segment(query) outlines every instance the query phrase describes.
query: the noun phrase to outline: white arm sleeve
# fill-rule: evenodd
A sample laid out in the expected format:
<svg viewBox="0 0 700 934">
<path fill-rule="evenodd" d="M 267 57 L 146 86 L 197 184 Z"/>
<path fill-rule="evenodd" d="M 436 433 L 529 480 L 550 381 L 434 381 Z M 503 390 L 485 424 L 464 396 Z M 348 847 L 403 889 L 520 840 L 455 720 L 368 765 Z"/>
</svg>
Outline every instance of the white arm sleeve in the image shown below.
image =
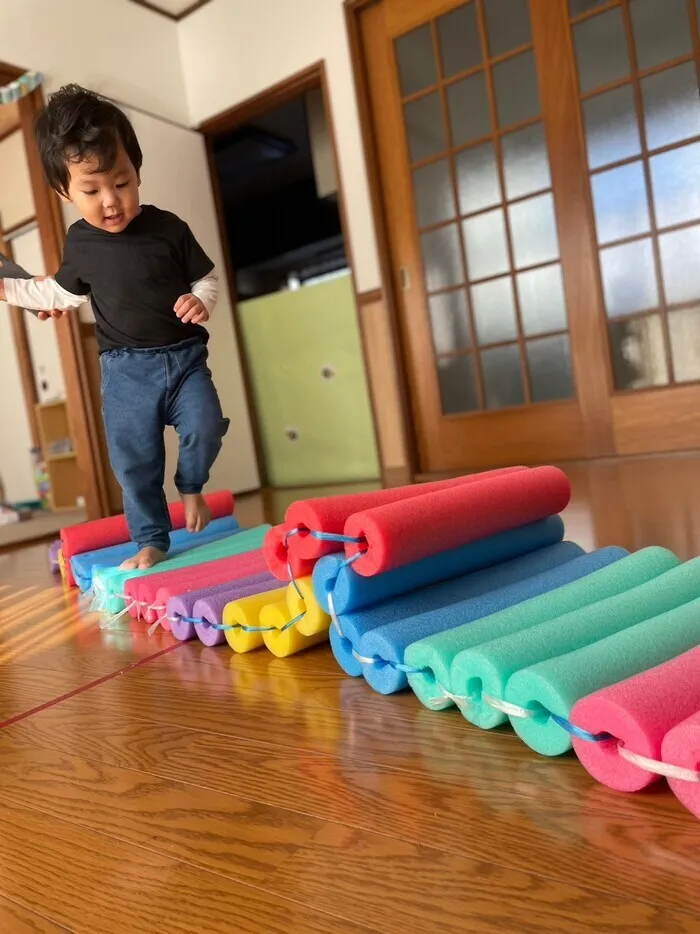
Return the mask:
<svg viewBox="0 0 700 934">
<path fill-rule="evenodd" d="M 53 278 L 48 277 L 41 279 L 3 279 L 8 304 L 30 310 L 49 311 L 55 309 L 66 310 L 76 308 L 88 301 L 88 297 L 72 294 L 63 289 Z"/>
<path fill-rule="evenodd" d="M 215 267 L 207 276 L 191 284 L 191 293 L 201 300 L 211 316 L 218 298 L 218 274 Z"/>
</svg>

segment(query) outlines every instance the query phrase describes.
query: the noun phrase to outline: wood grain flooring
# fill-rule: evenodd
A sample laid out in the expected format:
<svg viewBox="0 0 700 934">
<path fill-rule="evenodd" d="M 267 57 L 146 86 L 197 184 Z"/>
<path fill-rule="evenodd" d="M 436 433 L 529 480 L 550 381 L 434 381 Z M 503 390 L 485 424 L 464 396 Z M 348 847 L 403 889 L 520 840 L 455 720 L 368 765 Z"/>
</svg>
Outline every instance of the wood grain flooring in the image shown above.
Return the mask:
<svg viewBox="0 0 700 934">
<path fill-rule="evenodd" d="M 577 934 L 700 934 L 700 826 L 662 786 L 637 796 L 617 795 L 595 784 L 572 757 L 554 761 L 536 756 L 507 729 L 483 733 L 452 711 L 433 714 L 408 694 L 380 698 L 362 681 L 343 677 L 326 647 L 283 661 L 263 651 L 244 656 L 195 644 L 176 646 L 165 632 L 148 638 L 143 625 L 127 619 L 105 631 L 47 576 L 45 547 L 0 556 L 0 931 L 9 934 L 191 934 Z M 694 471 L 674 463 L 660 488 L 661 465 L 605 468 L 605 477 L 577 467 L 577 495 L 567 517 L 571 536 L 590 548 L 603 533 L 629 548 L 662 540 L 687 558 L 700 540 Z M 628 513 L 635 498 L 644 503 L 637 518 Z M 617 501 L 604 510 L 604 491 Z M 642 475 L 652 484 L 645 496 Z"/>
</svg>

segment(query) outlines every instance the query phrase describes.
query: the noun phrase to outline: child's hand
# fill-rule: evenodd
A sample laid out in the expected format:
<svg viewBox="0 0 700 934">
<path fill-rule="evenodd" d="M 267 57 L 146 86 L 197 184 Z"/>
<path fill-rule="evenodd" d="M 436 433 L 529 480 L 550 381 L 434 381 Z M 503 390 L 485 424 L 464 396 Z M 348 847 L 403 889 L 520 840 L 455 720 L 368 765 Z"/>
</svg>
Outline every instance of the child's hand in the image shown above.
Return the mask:
<svg viewBox="0 0 700 934">
<path fill-rule="evenodd" d="M 209 319 L 209 313 L 206 307 L 200 299 L 189 292 L 179 298 L 174 307 L 175 314 L 184 323 L 188 323 L 199 324 L 205 322 Z"/>
<path fill-rule="evenodd" d="M 67 312 L 64 310 L 58 309 L 54 309 L 50 311 L 40 311 L 36 314 L 40 321 L 46 320 L 49 318 L 55 318 L 57 319 L 63 317 Z"/>
</svg>

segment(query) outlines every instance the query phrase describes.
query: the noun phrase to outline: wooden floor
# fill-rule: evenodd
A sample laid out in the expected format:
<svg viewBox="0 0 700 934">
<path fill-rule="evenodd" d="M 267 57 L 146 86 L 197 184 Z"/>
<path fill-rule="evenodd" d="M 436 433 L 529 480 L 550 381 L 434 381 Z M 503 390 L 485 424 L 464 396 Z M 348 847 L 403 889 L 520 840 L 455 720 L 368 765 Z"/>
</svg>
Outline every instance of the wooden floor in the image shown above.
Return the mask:
<svg viewBox="0 0 700 934">
<path fill-rule="evenodd" d="M 554 761 L 537 757 L 509 731 L 486 733 L 471 728 L 457 713 L 431 714 L 409 694 L 385 698 L 340 673 L 327 649 L 286 660 L 276 660 L 264 651 L 242 657 L 196 644 L 174 645 L 167 633 L 148 639 L 143 627 L 127 621 L 103 632 L 93 618 L 80 618 L 74 599 L 50 581 L 44 547 L 0 556 L 0 932 L 8 934 L 71 931 L 87 934 L 350 934 L 621 934 L 700 932 L 700 824 L 664 789 L 634 797 L 614 794 L 595 784 L 572 757 Z M 667 545 L 685 558 L 700 552 L 700 456 L 571 467 L 576 496 L 567 516 L 569 535 L 584 544 Z M 240 505 L 245 522 L 259 521 L 262 503 L 254 498 Z"/>
</svg>

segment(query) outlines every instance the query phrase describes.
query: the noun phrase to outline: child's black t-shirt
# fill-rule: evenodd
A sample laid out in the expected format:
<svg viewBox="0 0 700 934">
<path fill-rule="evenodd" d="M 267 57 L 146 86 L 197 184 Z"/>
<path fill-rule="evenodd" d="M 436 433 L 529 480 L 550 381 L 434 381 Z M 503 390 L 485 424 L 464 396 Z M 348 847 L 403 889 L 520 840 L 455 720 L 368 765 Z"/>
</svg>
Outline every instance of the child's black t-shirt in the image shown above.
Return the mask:
<svg viewBox="0 0 700 934">
<path fill-rule="evenodd" d="M 60 287 L 75 295 L 90 295 L 96 322 L 96 333 L 100 351 L 123 348 L 143 348 L 169 346 L 192 337 L 208 340 L 207 329 L 190 323 L 183 324 L 174 313 L 174 305 L 179 297 L 190 292 L 192 284 L 210 273 L 215 266 L 198 243 L 187 224 L 175 215 L 151 205 L 143 205 L 140 213 L 121 233 L 109 233 L 80 220 L 70 227 L 66 238 L 62 265 L 54 278 Z"/>
</svg>

